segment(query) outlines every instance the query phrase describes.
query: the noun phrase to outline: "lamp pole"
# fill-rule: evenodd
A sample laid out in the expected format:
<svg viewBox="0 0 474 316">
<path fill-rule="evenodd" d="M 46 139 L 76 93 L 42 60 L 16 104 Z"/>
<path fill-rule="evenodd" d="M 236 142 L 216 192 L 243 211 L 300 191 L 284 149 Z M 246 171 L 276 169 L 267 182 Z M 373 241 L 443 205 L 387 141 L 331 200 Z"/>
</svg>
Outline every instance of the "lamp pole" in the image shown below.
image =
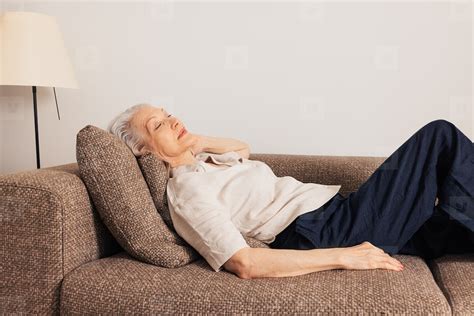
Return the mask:
<svg viewBox="0 0 474 316">
<path fill-rule="evenodd" d="M 35 132 L 36 152 L 36 157 L 37 169 L 40 169 L 40 158 L 39 139 L 38 121 L 37 108 L 37 103 L 36 86 L 33 86 L 32 89 L 33 97 L 34 117 Z"/>
</svg>

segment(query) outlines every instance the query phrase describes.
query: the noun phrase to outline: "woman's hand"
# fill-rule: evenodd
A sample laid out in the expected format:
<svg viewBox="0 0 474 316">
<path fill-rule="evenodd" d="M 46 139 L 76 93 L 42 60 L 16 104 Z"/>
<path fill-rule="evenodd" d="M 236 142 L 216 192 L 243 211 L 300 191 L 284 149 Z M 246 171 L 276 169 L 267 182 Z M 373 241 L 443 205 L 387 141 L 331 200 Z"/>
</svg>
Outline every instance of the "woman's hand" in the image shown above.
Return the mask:
<svg viewBox="0 0 474 316">
<path fill-rule="evenodd" d="M 344 269 L 366 270 L 369 269 L 385 269 L 399 271 L 403 270 L 403 265 L 396 259 L 392 257 L 381 249 L 373 245 L 370 242 L 366 241 L 358 245 L 350 247 L 341 248 L 341 261 Z"/>
</svg>

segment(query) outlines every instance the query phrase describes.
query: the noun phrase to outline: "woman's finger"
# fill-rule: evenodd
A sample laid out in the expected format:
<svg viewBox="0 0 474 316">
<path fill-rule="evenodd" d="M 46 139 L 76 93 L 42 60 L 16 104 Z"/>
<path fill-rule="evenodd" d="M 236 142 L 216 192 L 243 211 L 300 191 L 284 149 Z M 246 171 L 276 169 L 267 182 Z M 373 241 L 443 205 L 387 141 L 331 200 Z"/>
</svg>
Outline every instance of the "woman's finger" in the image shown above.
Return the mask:
<svg viewBox="0 0 474 316">
<path fill-rule="evenodd" d="M 390 255 L 386 253 L 385 253 L 381 254 L 381 255 L 390 260 L 394 262 L 396 262 L 400 264 L 401 264 L 401 262 L 395 258 Z"/>
<path fill-rule="evenodd" d="M 400 261 L 399 261 L 396 259 L 391 257 L 391 256 L 384 254 L 378 254 L 376 258 L 382 262 L 386 262 L 391 264 L 397 267 L 401 267 L 403 266 Z"/>
<path fill-rule="evenodd" d="M 401 271 L 402 269 L 401 267 L 393 263 L 389 262 L 384 262 L 384 267 L 387 269 L 398 271 Z"/>
<path fill-rule="evenodd" d="M 397 260 L 392 259 L 392 260 L 385 261 L 387 262 L 397 269 L 397 270 L 401 270 L 403 269 L 403 265 Z"/>
</svg>

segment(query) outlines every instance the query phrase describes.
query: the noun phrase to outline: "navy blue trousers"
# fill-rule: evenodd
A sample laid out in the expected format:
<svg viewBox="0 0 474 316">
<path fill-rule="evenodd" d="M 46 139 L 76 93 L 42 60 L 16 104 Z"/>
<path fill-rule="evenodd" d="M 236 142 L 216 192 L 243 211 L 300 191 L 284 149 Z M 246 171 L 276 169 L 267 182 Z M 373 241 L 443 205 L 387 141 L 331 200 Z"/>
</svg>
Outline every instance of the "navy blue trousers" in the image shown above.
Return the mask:
<svg viewBox="0 0 474 316">
<path fill-rule="evenodd" d="M 345 197 L 338 193 L 329 201 L 317 209 L 299 216 L 292 223 L 276 236 L 275 241 L 270 244 L 270 248 L 291 249 L 304 249 L 346 247 L 352 246 L 368 241 L 391 255 L 396 254 L 406 254 L 419 256 L 426 259 L 436 258 L 449 253 L 457 254 L 474 252 L 474 143 L 449 121 L 438 119 L 430 122 L 418 130 L 384 161 L 364 183 L 354 192 Z M 437 196 L 440 203 L 435 205 Z"/>
</svg>

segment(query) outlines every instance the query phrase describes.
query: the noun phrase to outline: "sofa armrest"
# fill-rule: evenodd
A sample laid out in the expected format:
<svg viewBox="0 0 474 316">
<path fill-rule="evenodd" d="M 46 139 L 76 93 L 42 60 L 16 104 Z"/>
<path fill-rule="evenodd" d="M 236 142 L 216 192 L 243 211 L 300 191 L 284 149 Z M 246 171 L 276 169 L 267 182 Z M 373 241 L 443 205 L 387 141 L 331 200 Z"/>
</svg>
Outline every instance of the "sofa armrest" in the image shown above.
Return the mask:
<svg viewBox="0 0 474 316">
<path fill-rule="evenodd" d="M 256 153 L 251 153 L 249 159 L 252 160 L 258 160 L 266 163 L 278 177 L 287 176 L 291 176 L 300 181 L 306 183 L 314 183 L 330 185 L 333 184 L 342 184 L 340 192 L 344 196 L 351 192 L 356 191 L 360 185 L 366 181 L 370 176 L 388 157 L 354 156 L 344 156 L 310 155 L 280 154 Z"/>
<path fill-rule="evenodd" d="M 0 254 L 2 278 L 0 289 L 0 310 L 8 313 L 12 312 L 30 314 L 58 314 L 60 288 L 63 277 L 69 272 L 84 263 L 114 254 L 122 250 L 102 222 L 92 206 L 86 187 L 80 178 L 77 162 L 59 166 L 4 175 L 0 175 L 0 212 L 1 224 L 0 241 L 2 245 Z"/>
</svg>

